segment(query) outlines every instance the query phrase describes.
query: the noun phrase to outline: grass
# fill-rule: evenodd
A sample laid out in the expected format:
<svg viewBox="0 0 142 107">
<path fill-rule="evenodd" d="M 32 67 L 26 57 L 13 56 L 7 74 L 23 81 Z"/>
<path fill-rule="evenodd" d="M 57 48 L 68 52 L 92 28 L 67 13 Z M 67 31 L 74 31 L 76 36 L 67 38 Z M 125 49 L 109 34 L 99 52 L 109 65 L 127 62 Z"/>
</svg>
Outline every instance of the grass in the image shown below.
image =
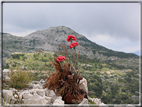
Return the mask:
<svg viewBox="0 0 142 107">
<path fill-rule="evenodd" d="M 9 74 L 10 80 L 8 83 L 9 86 L 16 89 L 22 89 L 26 87 L 28 83 L 29 83 L 33 80 L 33 76 L 31 72 L 29 72 L 22 70 L 17 69 L 16 71 L 11 71 L 10 76 Z"/>
</svg>

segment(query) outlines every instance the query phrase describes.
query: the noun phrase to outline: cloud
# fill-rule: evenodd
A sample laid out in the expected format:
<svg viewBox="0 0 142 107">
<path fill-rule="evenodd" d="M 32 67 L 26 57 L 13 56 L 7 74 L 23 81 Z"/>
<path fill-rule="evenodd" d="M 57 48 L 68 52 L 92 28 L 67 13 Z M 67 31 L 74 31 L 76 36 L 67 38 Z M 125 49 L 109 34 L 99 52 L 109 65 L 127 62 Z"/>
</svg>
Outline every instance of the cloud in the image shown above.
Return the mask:
<svg viewBox="0 0 142 107">
<path fill-rule="evenodd" d="M 140 50 L 140 42 L 134 41 L 136 42 L 133 42 L 125 37 L 121 38 L 114 37 L 108 34 L 104 35 L 98 34 L 95 35 L 90 37 L 91 36 L 86 36 L 88 39 L 96 43 L 108 48 L 113 50 L 116 51 L 121 51 L 129 53 L 130 51 L 130 53 L 132 52 L 136 52 L 134 51 Z"/>
<path fill-rule="evenodd" d="M 69 27 L 74 30 L 78 33 L 83 35 L 86 36 L 92 40 L 91 38 L 94 38 L 93 41 L 96 42 L 101 45 L 105 45 L 107 48 L 111 48 L 119 50 L 125 50 L 124 48 L 122 49 L 122 47 L 127 46 L 131 46 L 135 47 L 137 45 L 133 43 L 139 42 L 140 32 L 140 4 L 138 3 L 4 3 L 3 7 L 3 21 L 4 27 L 3 25 L 4 32 L 9 32 L 22 35 L 28 35 L 29 31 L 33 31 L 46 29 L 50 27 L 59 26 L 63 25 Z M 123 44 L 121 47 L 116 44 L 119 39 L 119 41 L 120 45 Z M 113 39 L 112 42 L 108 41 L 109 40 L 110 40 Z M 131 50 L 129 49 L 128 51 L 126 48 L 127 52 Z"/>
</svg>

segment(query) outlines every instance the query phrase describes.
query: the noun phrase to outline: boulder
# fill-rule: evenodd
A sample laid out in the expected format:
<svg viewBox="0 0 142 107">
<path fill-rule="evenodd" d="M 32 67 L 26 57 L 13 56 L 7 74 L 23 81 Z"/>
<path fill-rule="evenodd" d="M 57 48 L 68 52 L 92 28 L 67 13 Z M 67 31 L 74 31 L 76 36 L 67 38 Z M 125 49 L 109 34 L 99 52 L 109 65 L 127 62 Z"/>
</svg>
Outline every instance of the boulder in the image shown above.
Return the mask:
<svg viewBox="0 0 142 107">
<path fill-rule="evenodd" d="M 108 107 L 106 104 L 102 103 L 98 105 L 100 106 L 98 107 Z"/>
<path fill-rule="evenodd" d="M 19 92 L 14 88 L 10 88 L 8 89 L 13 91 L 13 93 Z"/>
<path fill-rule="evenodd" d="M 16 100 L 13 96 L 10 102 L 10 104 L 16 104 L 14 103 L 18 100 L 17 99 Z"/>
<path fill-rule="evenodd" d="M 25 93 L 22 95 L 22 99 L 30 99 L 34 96 L 33 95 L 29 93 Z"/>
<path fill-rule="evenodd" d="M 44 96 L 44 99 L 47 100 L 47 104 L 52 104 L 54 102 L 52 98 L 53 97 L 50 97 Z"/>
<path fill-rule="evenodd" d="M 127 106 L 119 105 L 114 105 L 114 107 L 125 107 Z"/>
<path fill-rule="evenodd" d="M 29 83 L 28 86 L 29 89 L 33 89 L 34 85 L 35 84 Z"/>
<path fill-rule="evenodd" d="M 84 77 L 81 81 L 80 79 L 80 83 L 83 83 L 80 85 L 80 89 L 84 89 L 87 93 L 88 95 L 88 90 L 87 81 Z"/>
<path fill-rule="evenodd" d="M 36 90 L 37 94 L 43 97 L 44 95 L 45 97 L 45 90 L 43 89 L 40 89 Z"/>
<path fill-rule="evenodd" d="M 35 91 L 39 89 L 32 89 L 28 91 L 30 92 L 30 94 L 34 95 L 38 93 Z"/>
<path fill-rule="evenodd" d="M 39 84 L 39 81 L 32 81 L 32 84 Z"/>
<path fill-rule="evenodd" d="M 13 96 L 13 91 L 11 90 L 7 90 L 3 89 L 3 98 L 5 102 L 10 103 Z"/>
<path fill-rule="evenodd" d="M 42 89 L 42 87 L 38 84 L 34 84 L 33 89 Z"/>
<path fill-rule="evenodd" d="M 6 80 L 10 80 L 9 76 L 8 75 L 12 72 L 8 69 L 4 69 L 3 72 L 3 79 Z"/>
<path fill-rule="evenodd" d="M 79 107 L 82 106 L 89 107 L 88 102 L 88 101 L 85 97 L 79 105 Z"/>
<path fill-rule="evenodd" d="M 63 101 L 61 96 L 60 96 L 56 98 L 53 104 L 53 106 L 58 105 L 64 105 L 64 101 Z"/>
<path fill-rule="evenodd" d="M 50 97 L 56 96 L 55 95 L 55 94 L 53 90 L 50 90 L 46 89 L 45 92 L 45 96 Z"/>
<path fill-rule="evenodd" d="M 101 104 L 101 100 L 97 98 L 93 98 L 93 100 L 97 105 L 100 104 Z"/>
<path fill-rule="evenodd" d="M 27 90 L 22 91 L 24 90 L 19 90 L 21 91 L 17 93 L 19 93 L 20 100 L 21 99 L 23 98 L 23 94 L 29 94 L 31 93 Z"/>
<path fill-rule="evenodd" d="M 48 101 L 43 98 L 38 98 L 40 99 L 34 98 L 36 99 L 32 98 L 34 99 L 23 99 L 24 104 L 48 104 Z"/>
<path fill-rule="evenodd" d="M 42 84 L 46 83 L 45 82 L 42 78 L 39 82 Z"/>
<path fill-rule="evenodd" d="M 3 72 L 3 74 L 7 74 L 7 75 L 11 73 L 12 72 L 8 69 L 4 69 Z"/>
</svg>

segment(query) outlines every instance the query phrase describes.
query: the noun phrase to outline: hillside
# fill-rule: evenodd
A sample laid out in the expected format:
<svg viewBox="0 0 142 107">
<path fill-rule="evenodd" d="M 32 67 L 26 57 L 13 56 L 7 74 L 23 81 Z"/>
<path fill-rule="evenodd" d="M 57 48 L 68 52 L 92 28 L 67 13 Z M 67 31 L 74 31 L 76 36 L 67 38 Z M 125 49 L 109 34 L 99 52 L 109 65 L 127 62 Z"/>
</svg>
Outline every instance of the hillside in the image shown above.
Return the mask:
<svg viewBox="0 0 142 107">
<path fill-rule="evenodd" d="M 11 53 L 16 52 L 29 53 L 36 52 L 39 50 L 46 51 L 50 51 L 52 52 L 54 47 L 54 50 L 58 49 L 59 42 L 60 43 L 65 43 L 66 46 L 69 47 L 69 43 L 66 40 L 67 36 L 71 34 L 76 36 L 77 37 L 77 41 L 79 44 L 79 46 L 77 48 L 77 54 L 79 50 L 80 51 L 80 55 L 82 55 L 81 59 L 88 58 L 86 57 L 90 58 L 87 60 L 89 64 L 90 63 L 90 59 L 93 64 L 97 59 L 99 62 L 103 62 L 104 61 L 109 63 L 107 64 L 111 64 L 124 67 L 128 67 L 138 69 L 139 65 L 139 58 L 137 55 L 130 53 L 119 52 L 108 49 L 93 42 L 87 39 L 85 36 L 81 35 L 69 28 L 64 26 L 59 26 L 55 27 L 52 27 L 47 29 L 34 32 L 24 37 L 19 37 L 6 33 L 3 34 L 3 58 L 6 59 L 9 55 L 10 57 Z"/>
<path fill-rule="evenodd" d="M 80 58 L 78 65 L 80 71 L 82 76 L 87 79 L 88 85 L 88 90 L 96 93 L 89 93 L 89 96 L 93 98 L 95 97 L 100 98 L 106 104 L 130 104 L 128 103 L 134 104 L 138 104 L 138 100 L 139 92 L 138 94 L 139 88 L 139 72 L 137 69 L 128 67 L 123 67 L 118 65 L 112 64 L 106 61 L 102 61 L 95 59 L 90 59 L 86 61 L 84 60 L 86 60 L 84 56 L 80 56 L 79 58 Z M 53 52 L 45 51 L 44 52 L 44 53 L 37 52 L 31 53 L 20 53 L 16 52 L 12 53 L 10 57 L 9 57 L 5 60 L 6 64 L 7 65 L 3 67 L 9 70 L 13 69 L 20 68 L 24 70 L 28 70 L 33 71 L 34 75 L 36 75 L 37 80 L 41 79 L 41 77 L 45 77 L 42 75 L 47 74 L 51 73 L 49 72 L 55 71 L 55 69 L 50 67 L 51 66 L 45 67 L 45 65 L 49 65 L 50 60 L 53 58 Z M 41 75 L 40 76 L 40 77 L 37 76 Z"/>
<path fill-rule="evenodd" d="M 56 49 L 58 48 L 58 44 L 63 42 L 64 44 L 65 42 L 66 46 L 69 46 L 69 43 L 67 42 L 66 41 L 67 36 L 71 34 L 76 36 L 78 41 L 79 45 L 77 48 L 81 55 L 85 55 L 92 59 L 94 58 L 98 58 L 102 60 L 118 60 L 121 58 L 138 58 L 138 56 L 134 54 L 130 53 L 119 52 L 108 49 L 93 42 L 87 39 L 85 36 L 81 35 L 69 28 L 64 26 L 59 26 L 55 27 L 52 27 L 47 29 L 34 32 L 24 37 L 20 37 L 14 36 L 10 34 L 4 33 L 3 36 L 3 57 L 7 57 L 13 52 L 26 52 L 24 53 L 30 52 L 34 52 L 39 49 L 46 51 L 53 51 L 52 47 L 54 47 L 54 49 Z"/>
</svg>

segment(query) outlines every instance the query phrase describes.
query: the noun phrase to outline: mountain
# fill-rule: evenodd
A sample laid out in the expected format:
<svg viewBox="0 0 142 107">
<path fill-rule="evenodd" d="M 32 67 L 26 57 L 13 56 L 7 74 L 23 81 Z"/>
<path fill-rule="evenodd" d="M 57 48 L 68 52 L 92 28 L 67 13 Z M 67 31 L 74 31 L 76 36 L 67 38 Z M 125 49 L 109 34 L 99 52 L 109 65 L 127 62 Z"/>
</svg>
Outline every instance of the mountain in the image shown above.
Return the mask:
<svg viewBox="0 0 142 107">
<path fill-rule="evenodd" d="M 133 53 L 139 56 L 140 56 L 140 51 L 139 50 L 135 52 L 133 52 Z"/>
<path fill-rule="evenodd" d="M 3 33 L 3 57 L 7 57 L 13 52 L 23 52 L 25 53 L 34 52 L 40 49 L 40 50 L 49 51 L 53 51 L 53 47 L 52 49 L 53 46 L 55 50 L 58 48 L 58 44 L 63 42 L 68 48 L 69 46 L 69 44 L 66 40 L 67 36 L 71 34 L 71 35 L 75 35 L 77 37 L 77 41 L 79 44 L 79 46 L 77 48 L 77 52 L 80 51 L 80 54 L 86 56 L 87 56 L 91 59 L 98 58 L 96 59 L 107 60 L 117 60 L 121 58 L 138 58 L 138 56 L 134 54 L 130 53 L 119 52 L 108 49 L 89 40 L 84 36 L 78 33 L 67 27 L 63 26 L 59 26 L 55 27 L 52 27 L 48 29 L 43 30 L 39 30 L 28 35 L 24 37 L 18 37 L 7 33 Z"/>
</svg>

